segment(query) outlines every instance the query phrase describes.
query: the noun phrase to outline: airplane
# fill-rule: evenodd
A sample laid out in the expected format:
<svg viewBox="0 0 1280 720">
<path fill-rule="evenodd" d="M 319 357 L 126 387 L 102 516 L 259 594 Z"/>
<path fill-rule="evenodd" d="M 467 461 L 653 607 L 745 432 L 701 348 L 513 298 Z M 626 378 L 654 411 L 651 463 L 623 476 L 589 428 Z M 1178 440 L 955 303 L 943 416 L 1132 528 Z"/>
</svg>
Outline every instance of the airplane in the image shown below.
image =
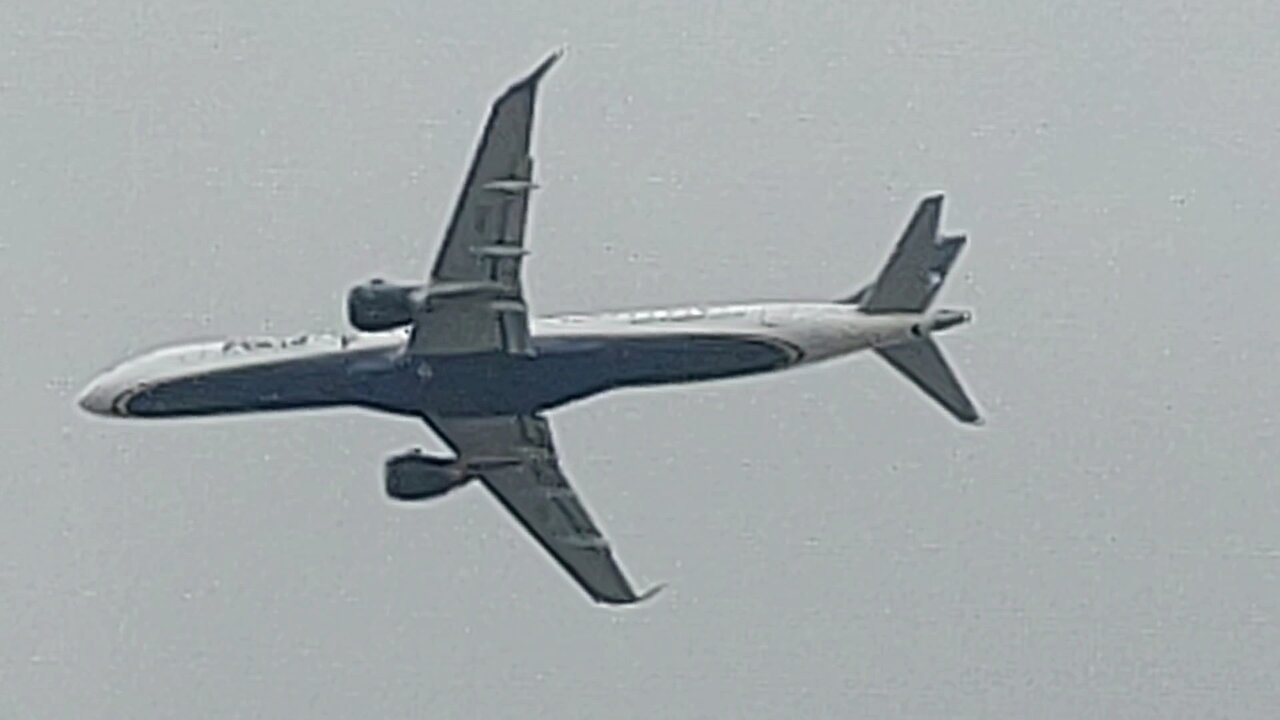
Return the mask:
<svg viewBox="0 0 1280 720">
<path fill-rule="evenodd" d="M 923 198 L 877 277 L 856 293 L 830 302 L 759 302 L 533 316 L 522 289 L 526 217 L 534 182 L 530 143 L 539 82 L 563 54 L 558 50 L 494 100 L 443 239 L 425 282 L 368 281 L 349 290 L 345 311 L 355 331 L 285 337 L 240 337 L 167 346 L 124 361 L 94 379 L 76 399 L 88 413 L 119 418 L 169 418 L 330 407 L 359 407 L 421 419 L 453 451 L 451 456 L 433 455 L 416 448 L 384 460 L 385 493 L 396 501 L 427 501 L 479 480 L 594 602 L 612 606 L 631 605 L 655 595 L 661 584 L 637 594 L 559 462 L 547 413 L 566 404 L 616 389 L 697 382 L 779 371 L 871 349 L 962 423 L 980 424 L 980 416 L 932 336 L 971 320 L 969 311 L 930 308 L 967 239 L 961 235 L 939 236 L 942 194 Z"/>
</svg>

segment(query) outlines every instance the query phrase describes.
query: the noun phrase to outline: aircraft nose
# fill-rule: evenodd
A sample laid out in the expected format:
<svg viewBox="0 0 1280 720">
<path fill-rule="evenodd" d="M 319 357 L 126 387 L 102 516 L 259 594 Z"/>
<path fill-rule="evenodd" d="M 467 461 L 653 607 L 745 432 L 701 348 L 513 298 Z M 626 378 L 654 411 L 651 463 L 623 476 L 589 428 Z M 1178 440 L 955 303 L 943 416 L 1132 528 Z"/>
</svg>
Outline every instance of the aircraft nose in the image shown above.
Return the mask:
<svg viewBox="0 0 1280 720">
<path fill-rule="evenodd" d="M 118 383 L 112 382 L 110 377 L 105 375 L 97 378 L 86 387 L 77 398 L 77 404 L 84 410 L 95 415 L 108 416 L 113 416 L 118 414 L 115 407 L 115 402 L 121 391 Z"/>
</svg>

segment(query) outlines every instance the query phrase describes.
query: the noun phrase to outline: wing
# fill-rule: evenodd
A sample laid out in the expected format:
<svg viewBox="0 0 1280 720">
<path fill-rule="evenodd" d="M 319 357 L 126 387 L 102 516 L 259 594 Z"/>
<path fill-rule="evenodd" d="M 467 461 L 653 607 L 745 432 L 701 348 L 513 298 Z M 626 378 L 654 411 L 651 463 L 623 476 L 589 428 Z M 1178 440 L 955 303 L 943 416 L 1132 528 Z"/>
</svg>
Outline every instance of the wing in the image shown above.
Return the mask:
<svg viewBox="0 0 1280 720">
<path fill-rule="evenodd" d="M 429 422 L 454 449 L 460 459 L 543 547 L 581 586 L 597 602 L 622 605 L 636 603 L 651 597 L 661 586 L 636 595 L 615 559 L 605 538 L 570 485 L 557 460 L 549 424 L 541 415 L 523 415 L 470 418 L 427 418 Z"/>
<path fill-rule="evenodd" d="M 426 298 L 415 319 L 408 351 L 417 354 L 452 354 L 495 351 L 516 354 L 530 354 L 527 310 L 520 281 L 529 193 L 534 189 L 530 143 L 537 84 L 561 55 L 557 51 L 541 63 L 530 75 L 511 86 L 493 105 L 428 282 Z"/>
</svg>

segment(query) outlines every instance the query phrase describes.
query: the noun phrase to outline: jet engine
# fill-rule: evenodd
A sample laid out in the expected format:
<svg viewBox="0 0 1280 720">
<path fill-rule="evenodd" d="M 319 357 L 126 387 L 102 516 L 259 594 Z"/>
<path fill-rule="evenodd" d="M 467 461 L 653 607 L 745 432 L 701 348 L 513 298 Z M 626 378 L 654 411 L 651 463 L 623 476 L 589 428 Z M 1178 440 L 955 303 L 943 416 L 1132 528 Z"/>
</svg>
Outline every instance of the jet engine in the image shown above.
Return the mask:
<svg viewBox="0 0 1280 720">
<path fill-rule="evenodd" d="M 430 456 L 415 448 L 408 452 L 388 458 L 385 464 L 386 493 L 394 499 L 407 501 L 428 499 L 441 496 L 466 483 L 470 478 L 456 460 Z"/>
<path fill-rule="evenodd" d="M 426 293 L 424 285 L 405 285 L 388 283 L 381 279 L 375 279 L 353 288 L 348 294 L 347 305 L 348 316 L 350 324 L 361 331 L 374 332 L 388 330 L 407 325 L 412 322 L 416 308 L 420 305 Z"/>
</svg>

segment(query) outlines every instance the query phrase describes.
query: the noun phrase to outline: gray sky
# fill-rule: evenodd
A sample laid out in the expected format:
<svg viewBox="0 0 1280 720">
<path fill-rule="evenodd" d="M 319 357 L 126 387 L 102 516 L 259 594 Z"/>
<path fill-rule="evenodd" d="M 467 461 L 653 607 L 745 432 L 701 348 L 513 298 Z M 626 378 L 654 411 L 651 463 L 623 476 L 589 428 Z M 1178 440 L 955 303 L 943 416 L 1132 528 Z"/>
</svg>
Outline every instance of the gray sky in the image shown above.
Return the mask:
<svg viewBox="0 0 1280 720">
<path fill-rule="evenodd" d="M 552 2 L 513 11 L 508 3 L 19 1 L 0 4 L 0 337 L 4 339 L 0 524 L 0 717 L 555 717 L 1272 718 L 1280 704 L 1280 503 L 1277 499 L 1276 240 L 1280 17 L 1273 2 L 878 4 Z M 542 184 L 532 217 L 528 296 L 539 312 L 702 300 L 838 297 L 871 277 L 921 194 L 947 191 L 946 228 L 972 237 L 943 301 L 975 308 L 978 320 L 944 342 L 991 422 L 979 432 L 960 428 L 870 356 L 744 381 L 607 396 L 554 415 L 564 462 L 638 584 L 673 583 L 654 603 L 623 613 L 594 608 L 477 486 L 425 507 L 392 506 L 382 496 L 381 460 L 426 438 L 418 423 L 352 411 L 214 421 L 112 424 L 76 411 L 73 393 L 106 365 L 157 343 L 208 335 L 342 328 L 344 291 L 372 275 L 420 277 L 440 235 L 488 103 L 504 86 L 562 43 L 570 52 L 544 84 L 535 146 Z"/>
</svg>

